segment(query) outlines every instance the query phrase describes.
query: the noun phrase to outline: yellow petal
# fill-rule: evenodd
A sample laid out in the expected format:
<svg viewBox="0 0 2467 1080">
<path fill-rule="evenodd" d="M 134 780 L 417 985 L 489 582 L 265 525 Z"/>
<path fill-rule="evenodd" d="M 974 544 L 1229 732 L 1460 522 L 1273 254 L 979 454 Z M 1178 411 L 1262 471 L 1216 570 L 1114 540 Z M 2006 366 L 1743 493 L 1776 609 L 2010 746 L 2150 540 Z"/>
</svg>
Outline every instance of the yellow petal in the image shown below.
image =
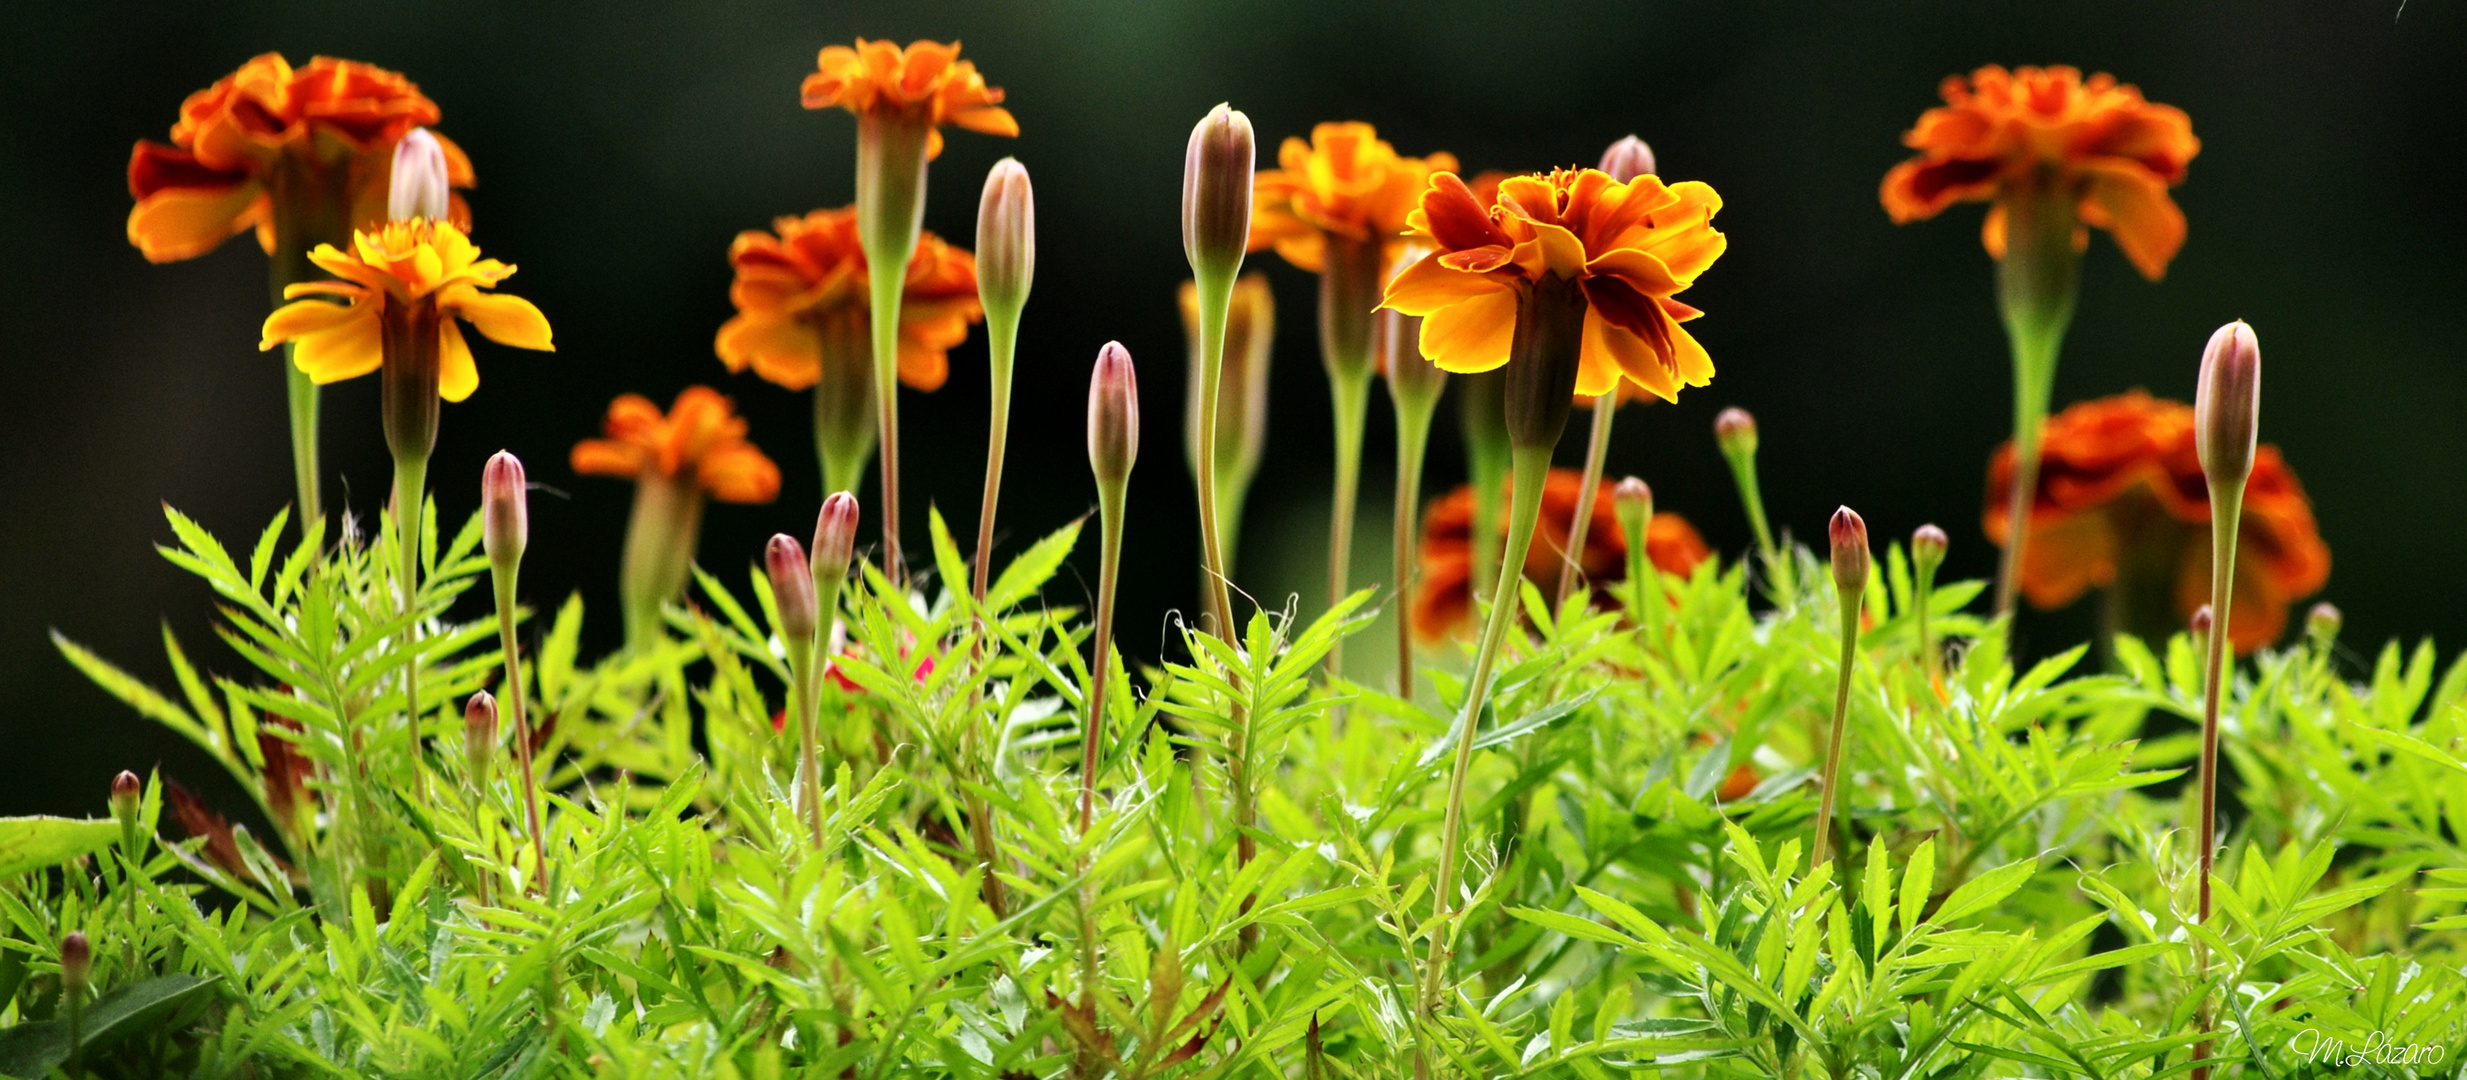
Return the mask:
<svg viewBox="0 0 2467 1080">
<path fill-rule="evenodd" d="M 1434 254 L 1417 262 L 1400 272 L 1389 283 L 1382 306 L 1409 315 L 1428 316 L 1442 309 L 1482 295 L 1509 290 L 1504 283 L 1486 275 L 1447 269 Z"/>
<path fill-rule="evenodd" d="M 1627 381 L 1665 401 L 1674 401 L 1678 388 L 1669 370 L 1644 339 L 1607 321 L 1596 314 L 1589 313 L 1585 323 L 1580 374 L 1608 365 L 1622 374 Z"/>
<path fill-rule="evenodd" d="M 554 351 L 549 323 L 534 304 L 517 296 L 481 292 L 466 285 L 457 285 L 441 293 L 440 306 L 468 321 L 488 339 L 510 346 L 541 351 Z"/>
<path fill-rule="evenodd" d="M 381 327 L 375 305 L 353 310 L 359 316 L 326 330 L 297 339 L 292 350 L 292 359 L 296 367 L 320 385 L 341 381 L 378 370 L 383 360 Z"/>
<path fill-rule="evenodd" d="M 355 318 L 369 317 L 373 312 L 361 312 L 355 307 L 318 300 L 301 300 L 285 305 L 267 318 L 262 326 L 260 350 L 269 350 L 284 342 L 331 330 Z"/>
<path fill-rule="evenodd" d="M 459 325 L 450 318 L 442 323 L 440 346 L 439 395 L 444 401 L 457 402 L 465 400 L 479 385 L 479 377 L 473 356 Z"/>
<path fill-rule="evenodd" d="M 1421 326 L 1419 343 L 1422 354 L 1443 369 L 1460 374 L 1492 370 L 1508 361 L 1518 312 L 1518 295 L 1513 289 L 1497 289 L 1437 310 L 1426 316 Z"/>
</svg>

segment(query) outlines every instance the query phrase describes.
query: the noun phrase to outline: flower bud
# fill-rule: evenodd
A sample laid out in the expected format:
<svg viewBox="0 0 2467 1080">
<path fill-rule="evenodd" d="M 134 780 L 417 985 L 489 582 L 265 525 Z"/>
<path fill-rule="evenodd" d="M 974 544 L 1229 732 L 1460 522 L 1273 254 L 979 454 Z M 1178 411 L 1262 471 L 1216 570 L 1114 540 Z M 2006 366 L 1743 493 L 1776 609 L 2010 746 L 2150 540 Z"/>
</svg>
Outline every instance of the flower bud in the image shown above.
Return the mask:
<svg viewBox="0 0 2467 1080">
<path fill-rule="evenodd" d="M 64 936 L 61 942 L 59 956 L 62 972 L 63 992 L 66 997 L 81 1000 L 85 996 L 91 972 L 91 949 L 87 936 L 81 931 L 71 931 Z"/>
<path fill-rule="evenodd" d="M 524 466 L 511 452 L 501 451 L 491 457 L 483 470 L 483 546 L 492 565 L 504 569 L 518 565 L 527 543 L 527 483 Z"/>
<path fill-rule="evenodd" d="M 818 620 L 817 597 L 804 550 L 794 538 L 784 534 L 775 534 L 769 541 L 766 551 L 766 568 L 778 616 L 778 627 L 782 637 L 795 648 L 813 640 Z"/>
<path fill-rule="evenodd" d="M 1108 342 L 1100 351 L 1092 373 L 1088 403 L 1088 446 L 1091 468 L 1101 486 L 1111 488 L 1126 482 L 1137 457 L 1139 437 L 1139 412 L 1135 370 L 1131 356 L 1119 342 Z"/>
<path fill-rule="evenodd" d="M 981 199 L 977 230 L 976 264 L 978 289 L 982 304 L 989 309 L 1015 313 L 1025 304 L 1032 284 L 1036 250 L 1034 200 L 1028 171 L 1014 158 L 1005 157 L 994 165 L 987 178 Z"/>
<path fill-rule="evenodd" d="M 1623 184 L 1639 176 L 1657 173 L 1655 157 L 1648 145 L 1632 133 L 1613 144 L 1602 155 L 1598 169 Z"/>
<path fill-rule="evenodd" d="M 2339 608 L 2325 601 L 2315 604 L 2308 612 L 2305 620 L 2306 636 L 2319 644 L 2325 646 L 2335 641 L 2343 625 L 2343 615 Z"/>
<path fill-rule="evenodd" d="M 1612 497 L 1614 510 L 1626 535 L 1626 541 L 1632 550 L 1639 550 L 1647 543 L 1651 519 L 1654 511 L 1653 495 L 1648 485 L 1638 477 L 1629 476 L 1622 479 L 1614 486 Z"/>
<path fill-rule="evenodd" d="M 1917 572 L 1923 576 L 1931 574 L 1941 565 L 1949 545 L 1949 539 L 1946 533 L 1936 525 L 1926 523 L 1913 532 L 1911 544 L 1911 554 Z"/>
<path fill-rule="evenodd" d="M 389 220 L 401 221 L 422 218 L 441 221 L 446 219 L 449 202 L 449 181 L 445 155 L 436 137 L 425 128 L 415 128 L 397 143 L 393 154 L 389 198 Z"/>
<path fill-rule="evenodd" d="M 1243 113 L 1220 103 L 1195 126 L 1186 148 L 1182 222 L 1186 255 L 1195 275 L 1204 279 L 1211 275 L 1232 276 L 1240 267 L 1249 239 L 1255 164 L 1255 144 L 1251 123 Z"/>
<path fill-rule="evenodd" d="M 853 556 L 860 514 L 860 505 L 852 492 L 840 491 L 825 499 L 819 512 L 811 550 L 813 574 L 818 581 L 827 578 L 834 583 L 842 579 Z"/>
<path fill-rule="evenodd" d="M 2196 448 L 2207 479 L 2215 487 L 2234 487 L 2239 493 L 2251 470 L 2257 442 L 2260 359 L 2257 340 L 2250 326 L 2239 319 L 2218 329 L 2210 338 L 2203 355 L 2195 398 Z"/>
<path fill-rule="evenodd" d="M 1844 506 L 1838 508 L 1829 523 L 1833 581 L 1847 602 L 1864 594 L 1870 574 L 1871 560 L 1867 528 L 1863 520 L 1854 510 Z"/>
<path fill-rule="evenodd" d="M 2196 609 L 2190 619 L 2188 627 L 2197 645 L 2204 644 L 2213 629 L 2214 620 L 2211 605 L 2205 604 Z"/>
<path fill-rule="evenodd" d="M 114 777 L 110 791 L 110 805 L 113 816 L 124 825 L 132 824 L 140 810 L 142 783 L 133 772 L 124 770 Z"/>
<path fill-rule="evenodd" d="M 1745 410 L 1737 407 L 1728 407 L 1717 415 L 1714 428 L 1718 444 L 1725 455 L 1755 455 L 1758 449 L 1758 429 L 1754 417 Z"/>
<path fill-rule="evenodd" d="M 473 693 L 466 703 L 465 713 L 464 749 L 468 774 L 475 785 L 485 786 L 496 749 L 498 726 L 498 712 L 495 700 L 487 690 Z"/>
</svg>

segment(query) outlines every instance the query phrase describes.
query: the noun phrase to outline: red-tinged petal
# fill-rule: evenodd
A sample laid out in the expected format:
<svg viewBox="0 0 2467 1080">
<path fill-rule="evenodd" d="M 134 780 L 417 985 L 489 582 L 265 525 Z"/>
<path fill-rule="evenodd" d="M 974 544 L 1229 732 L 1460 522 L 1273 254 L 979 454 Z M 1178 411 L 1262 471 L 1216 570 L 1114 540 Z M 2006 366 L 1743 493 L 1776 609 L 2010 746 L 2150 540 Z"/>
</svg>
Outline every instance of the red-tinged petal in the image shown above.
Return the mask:
<svg viewBox="0 0 2467 1080">
<path fill-rule="evenodd" d="M 1624 376 L 1626 382 L 1665 401 L 1675 400 L 1679 387 L 1672 370 L 1645 340 L 1601 318 L 1597 311 L 1588 314 L 1583 337 L 1583 363 L 1589 367 L 1598 365 L 1610 367 Z"/>
<path fill-rule="evenodd" d="M 1687 286 L 1657 254 L 1638 248 L 1624 247 L 1609 251 L 1588 263 L 1586 269 L 1589 279 L 1615 278 L 1636 292 L 1649 296 L 1666 296 L 1681 290 Z"/>
<path fill-rule="evenodd" d="M 1702 316 L 1702 311 L 1682 302 L 1666 297 L 1655 297 L 1656 302 L 1673 321 L 1682 323 L 1691 321 Z"/>
<path fill-rule="evenodd" d="M 1487 211 L 1460 177 L 1452 173 L 1440 173 L 1433 176 L 1420 201 L 1420 209 L 1430 235 L 1445 249 L 1461 250 L 1494 245 L 1506 247 L 1513 246 L 1515 240 L 1491 221 Z"/>
<path fill-rule="evenodd" d="M 1490 370 L 1508 362 L 1520 300 L 1516 289 L 1501 288 L 1440 308 L 1425 316 L 1420 331 L 1419 346 L 1424 356 L 1445 370 L 1462 374 Z"/>
<path fill-rule="evenodd" d="M 188 150 L 142 140 L 135 144 L 128 168 L 128 184 L 132 197 L 140 200 L 169 188 L 222 189 L 251 182 L 252 175 L 244 170 L 219 170 L 204 165 Z"/>
<path fill-rule="evenodd" d="M 472 353 L 458 323 L 448 318 L 440 327 L 439 396 L 447 402 L 459 402 L 468 398 L 478 387 L 479 377 Z"/>
<path fill-rule="evenodd" d="M 1452 270 L 1476 274 L 1488 273 L 1508 264 L 1513 256 L 1513 249 L 1494 245 L 1465 250 L 1441 253 L 1436 256 L 1439 265 Z"/>
<path fill-rule="evenodd" d="M 1999 188 L 2003 162 L 1993 159 L 1963 159 L 1936 161 L 1920 158 L 1901 163 L 1887 173 L 1879 193 L 1884 206 L 1897 224 L 1932 217 L 1955 202 L 1988 198 Z"/>
<path fill-rule="evenodd" d="M 1606 276 L 1584 278 L 1582 285 L 1593 315 L 1643 338 L 1652 344 L 1657 355 L 1666 355 L 1668 317 L 1651 296 L 1639 291 L 1623 278 Z"/>
</svg>

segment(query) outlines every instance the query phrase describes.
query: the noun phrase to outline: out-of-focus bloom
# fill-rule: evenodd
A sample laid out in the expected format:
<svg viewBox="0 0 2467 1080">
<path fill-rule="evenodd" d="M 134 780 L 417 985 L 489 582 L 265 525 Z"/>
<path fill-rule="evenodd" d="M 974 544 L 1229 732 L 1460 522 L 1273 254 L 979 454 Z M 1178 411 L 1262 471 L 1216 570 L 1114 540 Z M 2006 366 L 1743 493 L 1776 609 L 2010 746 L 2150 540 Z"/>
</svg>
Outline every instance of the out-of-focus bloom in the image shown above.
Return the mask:
<svg viewBox="0 0 2467 1080">
<path fill-rule="evenodd" d="M 320 385 L 374 372 L 384 363 L 384 317 L 390 308 L 431 312 L 439 321 L 438 396 L 450 402 L 466 399 L 479 383 L 478 371 L 458 321 L 468 321 L 487 338 L 519 348 L 553 352 L 550 325 L 536 306 L 517 296 L 486 292 L 517 269 L 494 259 L 479 259 L 479 249 L 450 221 L 395 222 L 356 234 L 350 253 L 323 244 L 310 253 L 311 262 L 342 280 L 297 283 L 284 289 L 287 299 L 331 294 L 346 300 L 341 306 L 319 299 L 297 299 L 274 312 L 263 324 L 261 351 L 295 340 L 294 363 Z"/>
<path fill-rule="evenodd" d="M 1298 137 L 1286 138 L 1278 153 L 1279 168 L 1256 174 L 1249 246 L 1254 252 L 1272 247 L 1296 268 L 1316 273 L 1323 271 L 1329 237 L 1381 242 L 1391 258 L 1402 245 L 1408 215 L 1417 205 L 1432 172 L 1456 172 L 1457 159 L 1443 151 L 1421 158 L 1401 157 L 1365 122 L 1329 122 L 1316 125 L 1308 142 Z"/>
<path fill-rule="evenodd" d="M 1727 240 L 1709 224 L 1722 201 L 1709 185 L 1691 181 L 1669 186 L 1650 174 L 1622 184 L 1596 168 L 1505 178 L 1488 205 L 1453 172 L 1435 173 L 1407 221 L 1411 232 L 1431 239 L 1440 250 L 1405 269 L 1388 285 L 1385 306 L 1423 317 L 1422 353 L 1455 373 L 1490 370 L 1507 362 L 1521 297 L 1546 275 L 1575 281 L 1586 300 L 1582 352 L 1575 393 L 1599 397 L 1624 378 L 1668 401 L 1684 386 L 1705 385 L 1715 371 L 1707 353 L 1680 324 L 1702 313 L 1674 299 L 1724 252 Z"/>
<path fill-rule="evenodd" d="M 761 378 L 790 389 L 808 388 L 820 380 L 824 363 L 870 365 L 868 266 L 859 242 L 856 209 L 852 206 L 776 219 L 773 232 L 750 230 L 740 233 L 728 251 L 736 275 L 729 294 L 739 312 L 718 330 L 716 353 L 732 372 L 752 368 Z M 982 320 L 973 256 L 929 233 L 922 233 L 908 266 L 900 312 L 899 379 L 921 392 L 938 389 L 948 376 L 947 351 L 966 339 L 969 324 Z"/>
<path fill-rule="evenodd" d="M 2165 606 L 2183 620 L 2207 601 L 2211 555 L 2207 487 L 2197 451 L 2192 407 L 2135 392 L 2074 405 L 2050 419 L 2042 440 L 2043 457 L 2029 522 L 2031 530 L 2019 587 L 2035 607 L 2064 607 L 2092 587 L 2116 587 L 2150 596 L 2122 598 L 2130 612 L 2138 599 Z M 2308 497 L 2275 446 L 2264 444 L 2255 452 L 2242 510 L 2229 636 L 2237 651 L 2248 652 L 2280 637 L 2290 604 L 2322 588 L 2330 570 L 2330 551 L 2319 535 Z M 2008 443 L 1991 459 L 1985 531 L 2000 546 L 2010 538 L 2006 512 L 2013 453 Z M 2144 634 L 2172 629 L 2133 618 L 2125 629 Z"/>
<path fill-rule="evenodd" d="M 806 109 L 844 108 L 854 114 L 889 115 L 924 124 L 929 130 L 926 146 L 928 160 L 938 156 L 944 144 L 938 128 L 945 123 L 987 134 L 1016 138 L 1020 131 L 1016 119 L 1000 105 L 1005 96 L 1002 88 L 988 86 L 972 61 L 959 60 L 960 44 L 918 40 L 903 49 L 889 41 L 858 39 L 854 47 L 834 45 L 820 49 L 817 71 L 806 76 L 801 87 L 801 102 Z"/>
<path fill-rule="evenodd" d="M 571 465 L 577 473 L 634 479 L 648 472 L 669 479 L 688 478 L 712 498 L 731 503 L 767 503 L 777 496 L 781 478 L 777 465 L 746 439 L 748 423 L 733 413 L 732 401 L 708 387 L 692 386 L 681 393 L 664 416 L 653 402 L 637 394 L 623 394 L 613 401 L 602 426 L 608 438 L 579 441 L 571 453 Z"/>
<path fill-rule="evenodd" d="M 1892 169 L 1883 180 L 1880 199 L 1896 223 L 1931 217 L 1957 201 L 1994 201 L 1983 227 L 1983 243 L 1992 257 L 2004 257 L 2009 199 L 2054 185 L 2073 200 L 2078 222 L 2108 230 L 2137 269 L 2148 279 L 2159 279 L 2186 236 L 2185 218 L 2166 190 L 2182 180 L 2200 145 L 2183 110 L 2147 102 L 2137 88 L 2102 72 L 2085 80 L 2073 66 L 2005 68 L 1990 64 L 1967 76 L 1948 76 L 1939 88 L 1946 105 L 1927 110 L 1902 141 L 1920 154 Z M 2075 232 L 2076 248 L 2086 243 L 2086 231 Z"/>
<path fill-rule="evenodd" d="M 1942 562 L 1949 546 L 1949 537 L 1941 528 L 1933 524 L 1924 524 L 1914 531 L 1910 547 L 1910 555 L 1917 570 L 1923 577 L 1932 573 Z"/>
<path fill-rule="evenodd" d="M 277 247 L 276 197 L 340 201 L 320 212 L 342 214 L 341 228 L 366 228 L 386 219 L 392 152 L 405 133 L 437 123 L 441 111 L 402 75 L 372 65 L 320 56 L 296 70 L 278 53 L 266 53 L 184 101 L 168 145 L 141 140 L 134 146 L 128 170 L 128 185 L 137 202 L 127 222 L 127 238 L 152 262 L 168 262 L 206 254 L 230 236 L 253 228 L 269 254 Z M 471 165 L 458 146 L 440 136 L 437 140 L 453 187 L 473 185 Z M 450 200 L 449 218 L 467 226 L 469 214 L 458 196 Z"/>
<path fill-rule="evenodd" d="M 1426 513 L 1418 557 L 1417 586 L 1411 613 L 1414 634 L 1426 642 L 1469 631 L 1474 627 L 1470 582 L 1472 570 L 1473 491 L 1467 484 L 1433 503 Z M 1583 483 L 1578 470 L 1553 468 L 1548 475 L 1537 530 L 1523 569 L 1527 581 L 1549 590 L 1558 578 Z M 1625 579 L 1628 536 L 1615 511 L 1614 485 L 1605 482 L 1593 502 L 1593 513 L 1580 566 L 1587 579 L 1602 587 Z M 1707 543 L 1683 517 L 1660 510 L 1650 518 L 1645 550 L 1657 572 L 1687 577 L 1712 554 Z M 1604 587 L 1594 594 L 1597 604 L 1616 604 L 1615 593 Z M 1506 513 L 1499 513 L 1497 527 L 1503 538 L 1507 530 Z"/>
</svg>

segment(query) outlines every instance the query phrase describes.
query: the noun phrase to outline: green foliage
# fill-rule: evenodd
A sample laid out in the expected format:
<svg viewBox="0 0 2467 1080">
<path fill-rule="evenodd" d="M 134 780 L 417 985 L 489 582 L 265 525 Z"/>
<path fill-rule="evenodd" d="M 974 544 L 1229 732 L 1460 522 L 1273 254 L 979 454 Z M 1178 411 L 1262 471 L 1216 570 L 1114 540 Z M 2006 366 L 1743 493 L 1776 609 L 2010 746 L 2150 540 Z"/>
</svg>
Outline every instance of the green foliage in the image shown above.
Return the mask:
<svg viewBox="0 0 2467 1080">
<path fill-rule="evenodd" d="M 176 688 L 162 693 L 63 638 L 60 651 L 115 698 L 199 745 L 252 793 L 274 834 L 262 841 L 157 781 L 136 830 L 112 822 L 0 821 L 0 1073 L 35 1076 L 68 1060 L 58 941 L 78 929 L 95 943 L 82 1066 L 98 1077 L 1407 1077 L 1419 1047 L 1440 1077 L 2179 1077 L 2205 1052 L 2223 1075 L 2316 1076 L 2371 1046 L 2366 1075 L 2408 1076 L 2467 1052 L 2467 784 L 2459 751 L 2467 667 L 2391 645 L 2360 680 L 2339 671 L 2327 641 L 2264 654 L 2236 670 L 2223 720 L 2223 838 L 2210 921 L 2198 919 L 2187 821 L 2200 676 L 2188 643 L 2116 641 L 2111 671 L 2087 674 L 2078 649 L 2016 671 L 1992 626 L 1962 612 L 1978 582 L 1938 586 L 1932 629 L 1964 645 L 1936 681 L 1919 664 L 1912 578 L 1898 549 L 1879 562 L 1852 692 L 1836 861 L 1806 866 L 1837 660 L 1831 590 L 1754 590 L 1744 569 L 1711 564 L 1598 608 L 1581 595 L 1555 611 L 1532 589 L 1476 731 L 1461 918 L 1434 919 L 1433 883 L 1463 656 L 1437 657 L 1431 697 L 1408 701 L 1324 675 L 1327 652 L 1375 615 L 1368 591 L 1316 616 L 1260 609 L 1228 640 L 1186 626 L 1176 656 L 1114 667 L 1089 828 L 1079 818 L 1089 626 L 1053 585 L 1078 525 L 1031 545 L 973 602 L 960 549 L 933 515 L 934 575 L 897 586 L 871 567 L 845 590 L 823 691 L 822 843 L 794 793 L 795 740 L 773 728 L 790 690 L 766 576 L 698 572 L 695 597 L 666 611 L 669 639 L 586 662 L 579 597 L 525 628 L 526 686 L 504 686 L 493 617 L 457 621 L 458 599 L 483 571 L 476 522 L 432 543 L 415 611 L 403 616 L 384 541 L 310 532 L 286 549 L 279 517 L 242 560 L 177 513 L 166 554 L 222 600 L 219 633 L 250 670 L 206 674 L 164 633 Z M 458 706 L 477 688 L 530 701 L 546 812 L 537 860 L 510 748 L 476 747 L 494 767 L 473 775 Z M 1444 1009 L 1425 1027 L 1412 1008 L 1433 933 L 1455 934 Z M 159 843 L 150 824 L 167 799 L 190 839 Z M 1822 580 L 1807 553 L 1791 552 L 1792 580 Z"/>
</svg>

